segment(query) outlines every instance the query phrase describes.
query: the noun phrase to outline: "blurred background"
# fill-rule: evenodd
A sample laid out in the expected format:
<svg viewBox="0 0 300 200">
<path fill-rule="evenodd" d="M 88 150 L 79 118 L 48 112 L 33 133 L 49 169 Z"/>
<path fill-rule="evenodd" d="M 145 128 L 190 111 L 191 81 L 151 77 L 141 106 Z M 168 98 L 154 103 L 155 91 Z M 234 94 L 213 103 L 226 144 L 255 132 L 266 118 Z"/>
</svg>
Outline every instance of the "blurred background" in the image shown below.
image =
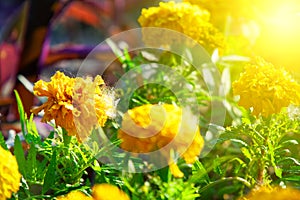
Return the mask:
<svg viewBox="0 0 300 200">
<path fill-rule="evenodd" d="M 13 94 L 14 89 L 18 90 L 24 105 L 25 111 L 30 115 L 30 109 L 34 103 L 34 98 L 32 94 L 32 83 L 40 78 L 47 79 L 58 69 L 64 70 L 74 76 L 82 61 L 95 46 L 114 34 L 130 29 L 139 27 L 137 20 L 143 8 L 158 5 L 159 1 L 147 0 L 13 0 L 0 0 L 0 98 L 1 128 L 6 123 L 10 124 L 18 120 L 18 116 Z M 300 76 L 300 53 L 298 49 L 300 45 L 300 3 L 296 0 L 279 0 L 275 1 L 267 0 L 263 1 L 255 0 L 192 0 L 188 2 L 194 3 L 211 12 L 211 21 L 225 36 L 226 47 L 220 56 L 235 56 L 231 63 L 240 63 L 231 65 L 233 77 L 237 76 L 243 69 L 244 60 L 238 58 L 249 58 L 260 56 L 276 65 L 283 66 L 299 80 Z M 104 48 L 98 50 L 100 54 L 105 56 L 109 49 Z M 109 80 L 109 77 L 104 77 L 109 84 L 113 84 L 113 80 Z M 118 70 L 113 68 L 110 70 Z"/>
<path fill-rule="evenodd" d="M 8 1 L 0 1 L 0 108 L 2 126 L 6 122 L 13 122 L 18 119 L 16 106 L 13 96 L 13 90 L 16 89 L 19 93 L 23 102 L 26 113 L 30 115 L 30 109 L 34 103 L 34 98 L 32 94 L 32 83 L 42 77 L 47 79 L 58 69 L 68 72 L 75 72 L 71 75 L 76 76 L 76 69 L 80 66 L 81 62 L 93 48 L 110 36 L 122 31 L 133 28 L 138 27 L 137 19 L 142 8 L 150 4 L 154 5 L 156 1 L 122 0 L 14 0 Z M 100 52 L 106 53 L 107 49 L 101 49 Z"/>
</svg>

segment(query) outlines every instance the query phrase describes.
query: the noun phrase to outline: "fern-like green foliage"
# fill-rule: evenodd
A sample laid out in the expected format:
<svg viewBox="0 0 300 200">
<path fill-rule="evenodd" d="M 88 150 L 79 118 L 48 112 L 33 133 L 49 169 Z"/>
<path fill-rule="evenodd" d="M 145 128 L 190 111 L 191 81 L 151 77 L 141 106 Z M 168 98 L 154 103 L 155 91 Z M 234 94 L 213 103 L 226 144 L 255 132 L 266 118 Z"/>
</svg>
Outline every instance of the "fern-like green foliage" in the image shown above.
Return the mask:
<svg viewBox="0 0 300 200">
<path fill-rule="evenodd" d="M 227 165 L 225 171 L 230 171 L 230 173 L 243 178 L 250 182 L 252 186 L 265 184 L 269 184 L 290 181 L 296 181 L 295 177 L 299 177 L 299 171 L 295 170 L 299 168 L 300 164 L 299 159 L 299 140 L 300 133 L 299 124 L 300 124 L 299 120 L 293 119 L 290 118 L 287 113 L 283 112 L 279 114 L 274 114 L 267 118 L 261 117 L 256 118 L 249 115 L 243 118 L 241 123 L 235 126 L 229 126 L 221 136 L 219 143 L 223 144 L 223 148 L 226 148 L 225 152 L 235 156 L 235 162 L 231 162 L 231 164 Z"/>
</svg>

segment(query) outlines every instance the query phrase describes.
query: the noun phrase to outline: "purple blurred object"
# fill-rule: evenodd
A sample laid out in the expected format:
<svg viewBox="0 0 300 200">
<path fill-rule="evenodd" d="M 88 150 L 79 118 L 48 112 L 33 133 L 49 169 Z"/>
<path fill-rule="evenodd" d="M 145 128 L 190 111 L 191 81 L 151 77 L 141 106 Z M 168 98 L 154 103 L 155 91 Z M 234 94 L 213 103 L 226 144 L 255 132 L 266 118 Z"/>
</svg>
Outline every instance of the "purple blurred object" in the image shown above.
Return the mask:
<svg viewBox="0 0 300 200">
<path fill-rule="evenodd" d="M 64 1 L 59 1 L 60 5 L 56 11 L 48 27 L 48 30 L 44 41 L 39 63 L 39 67 L 41 71 L 49 66 L 58 65 L 60 61 L 76 59 L 84 59 L 97 45 L 105 40 L 105 38 L 118 31 L 117 27 L 120 25 L 120 16 L 124 10 L 125 0 L 106 0 L 102 1 L 94 0 L 86 0 L 80 1 L 76 0 L 70 1 Z M 99 52 L 107 53 L 110 48 L 99 48 Z"/>
<path fill-rule="evenodd" d="M 46 123 L 41 122 L 41 117 L 39 116 L 37 116 L 33 118 L 33 120 L 35 124 L 39 134 L 39 135 L 43 138 L 49 137 L 47 136 L 49 135 L 51 131 L 55 130 L 54 129 L 53 127 Z"/>
</svg>

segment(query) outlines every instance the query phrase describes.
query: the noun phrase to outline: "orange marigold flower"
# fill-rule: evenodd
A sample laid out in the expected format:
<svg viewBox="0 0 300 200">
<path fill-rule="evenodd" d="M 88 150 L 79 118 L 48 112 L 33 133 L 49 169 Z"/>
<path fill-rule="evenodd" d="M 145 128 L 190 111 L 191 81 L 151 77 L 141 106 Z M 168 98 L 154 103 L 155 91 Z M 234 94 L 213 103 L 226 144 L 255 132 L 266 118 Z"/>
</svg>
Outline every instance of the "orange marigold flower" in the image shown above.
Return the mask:
<svg viewBox="0 0 300 200">
<path fill-rule="evenodd" d="M 272 188 L 272 187 L 263 186 L 259 188 L 252 190 L 249 194 L 244 197 L 240 198 L 243 200 L 288 200 L 296 200 L 300 199 L 300 191 L 295 189 L 289 188 L 284 189 L 282 188 L 276 187 Z"/>
<path fill-rule="evenodd" d="M 245 67 L 245 72 L 241 74 L 240 78 L 232 84 L 233 91 L 234 95 L 239 95 L 240 97 L 239 104 L 247 109 L 252 108 L 253 110 L 252 114 L 257 116 L 260 114 L 266 117 L 274 113 L 280 112 L 283 107 L 287 107 L 291 104 L 296 105 L 300 105 L 300 85 L 282 68 L 276 67 L 262 59 L 257 59 L 255 64 L 250 64 Z"/>
<path fill-rule="evenodd" d="M 21 177 L 21 175 L 18 170 L 18 165 L 15 156 L 14 156 L 8 151 L 4 149 L 0 146 L 0 161 L 1 159 L 0 166 L 0 200 L 5 200 L 11 198 L 12 194 L 13 193 L 17 192 L 19 189 Z"/>
<path fill-rule="evenodd" d="M 38 96 L 44 96 L 48 97 L 47 102 L 40 106 L 31 110 L 35 115 L 44 109 L 44 115 L 41 122 L 47 122 L 54 120 L 56 125 L 65 129 L 69 135 L 75 135 L 79 141 L 82 141 L 90 135 L 92 129 L 99 126 L 104 126 L 105 123 L 108 117 L 111 117 L 114 109 L 114 99 L 112 94 L 108 94 L 103 88 L 104 86 L 104 82 L 100 76 L 96 76 L 94 81 L 89 76 L 85 79 L 79 77 L 77 78 L 71 78 L 58 71 L 55 75 L 51 77 L 51 81 L 47 82 L 40 80 L 34 84 L 34 94 Z"/>
<path fill-rule="evenodd" d="M 51 82 L 46 82 L 42 80 L 37 81 L 34 86 L 34 94 L 38 96 L 44 96 L 49 98 L 44 104 L 39 107 L 32 109 L 31 111 L 36 114 L 43 110 L 44 110 L 44 115 L 41 122 L 48 122 L 54 119 L 56 124 L 57 125 L 62 127 L 66 129 L 70 135 L 75 135 L 76 131 L 75 126 L 73 120 L 73 112 L 74 108 L 72 102 L 73 88 L 75 79 L 64 75 L 63 73 L 58 71 L 55 75 L 51 77 Z"/>
<path fill-rule="evenodd" d="M 143 34 L 145 42 L 157 46 L 162 45 L 173 44 L 175 41 L 177 45 L 182 43 L 182 38 L 177 34 L 173 34 L 169 31 L 165 31 L 164 29 L 170 29 L 181 33 L 191 38 L 203 46 L 206 50 L 211 51 L 217 48 L 223 48 L 224 44 L 224 39 L 222 34 L 209 22 L 210 14 L 207 10 L 201 9 L 200 7 L 183 2 L 184 3 L 176 3 L 172 1 L 168 2 L 160 2 L 159 7 L 151 7 L 147 9 L 143 9 L 139 18 L 138 21 L 142 27 L 154 27 L 161 28 L 160 31 L 154 30 L 156 31 L 146 30 Z"/>
<path fill-rule="evenodd" d="M 130 199 L 126 193 L 121 190 L 116 186 L 110 184 L 106 184 L 104 183 L 102 184 L 96 184 L 92 189 L 92 195 L 94 199 L 95 200 L 130 200 Z"/>
<path fill-rule="evenodd" d="M 118 133 L 118 138 L 122 140 L 120 147 L 125 150 L 134 153 L 148 153 L 154 151 L 159 150 L 164 157 L 166 157 L 169 163 L 171 171 L 175 177 L 181 177 L 182 175 L 173 160 L 170 156 L 170 152 L 173 151 L 177 152 L 187 163 L 191 163 L 195 162 L 204 145 L 204 141 L 200 133 L 198 126 L 193 126 L 191 121 L 193 121 L 191 113 L 184 112 L 181 108 L 170 104 L 156 105 L 147 104 L 139 107 L 133 108 L 123 115 L 122 127 Z M 171 143 L 172 141 L 172 145 L 166 146 Z"/>
<path fill-rule="evenodd" d="M 69 192 L 67 195 L 58 197 L 57 200 L 93 200 L 93 198 L 88 196 L 81 192 L 76 190 Z"/>
</svg>

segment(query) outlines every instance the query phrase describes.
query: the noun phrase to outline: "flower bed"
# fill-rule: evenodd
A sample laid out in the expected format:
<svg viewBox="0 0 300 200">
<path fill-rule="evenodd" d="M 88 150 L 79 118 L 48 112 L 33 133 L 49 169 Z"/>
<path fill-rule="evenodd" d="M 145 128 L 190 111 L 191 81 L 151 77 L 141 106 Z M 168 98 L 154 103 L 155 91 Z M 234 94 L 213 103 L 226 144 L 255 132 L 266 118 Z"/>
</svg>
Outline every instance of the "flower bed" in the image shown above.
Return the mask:
<svg viewBox="0 0 300 200">
<path fill-rule="evenodd" d="M 293 199 L 300 199 L 299 159 L 300 107 L 300 85 L 297 79 L 293 78 L 286 69 L 274 65 L 260 57 L 226 56 L 228 41 L 210 18 L 213 13 L 187 1 L 181 3 L 168 2 L 143 10 L 138 20 L 142 28 L 128 31 L 109 38 L 103 44 L 110 46 L 115 56 L 98 74 L 90 74 L 84 62 L 76 77 L 70 77 L 59 71 L 54 74 L 49 81 L 40 80 L 34 84 L 34 95 L 47 98 L 34 108 L 31 116 L 26 116 L 19 95 L 15 92 L 19 110 L 23 141 L 16 135 L 12 152 L 8 150 L 4 138 L 0 134 L 0 199 L 93 199 L 97 200 L 124 199 Z M 113 86 L 107 86 L 103 73 L 114 62 L 119 62 L 122 73 L 113 74 L 117 79 Z M 48 136 L 42 138 L 34 122 L 33 117 L 40 117 L 42 122 L 51 126 Z M 91 53 L 86 59 L 96 59 L 100 63 L 99 56 L 96 51 Z M 243 67 L 241 75 L 235 71 L 237 63 Z M 22 147 L 22 142 L 26 144 L 26 148 Z"/>
</svg>

